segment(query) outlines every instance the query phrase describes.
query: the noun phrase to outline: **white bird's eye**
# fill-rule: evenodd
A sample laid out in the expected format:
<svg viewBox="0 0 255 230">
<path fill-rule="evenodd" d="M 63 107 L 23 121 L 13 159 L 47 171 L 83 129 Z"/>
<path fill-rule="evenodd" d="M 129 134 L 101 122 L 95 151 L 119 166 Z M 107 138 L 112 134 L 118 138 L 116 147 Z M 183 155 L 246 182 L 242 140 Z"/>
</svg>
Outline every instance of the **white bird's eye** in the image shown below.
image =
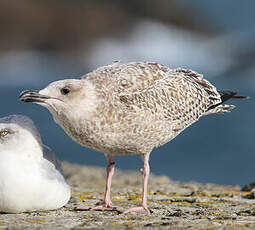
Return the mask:
<svg viewBox="0 0 255 230">
<path fill-rule="evenodd" d="M 4 137 L 8 135 L 9 133 L 10 132 L 6 129 L 2 129 L 0 132 L 0 137 Z"/>
<path fill-rule="evenodd" d="M 66 95 L 69 93 L 70 93 L 70 89 L 65 87 L 66 88 L 62 88 L 61 90 L 61 94 Z"/>
</svg>

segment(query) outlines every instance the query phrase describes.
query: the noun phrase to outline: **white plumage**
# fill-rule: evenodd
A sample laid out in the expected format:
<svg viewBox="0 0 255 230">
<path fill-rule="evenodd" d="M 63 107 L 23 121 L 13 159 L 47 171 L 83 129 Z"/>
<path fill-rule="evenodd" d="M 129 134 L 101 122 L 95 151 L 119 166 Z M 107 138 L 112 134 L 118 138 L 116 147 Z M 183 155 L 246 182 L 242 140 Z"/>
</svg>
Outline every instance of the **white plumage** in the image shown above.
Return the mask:
<svg viewBox="0 0 255 230">
<path fill-rule="evenodd" d="M 63 176 L 61 166 L 51 149 L 43 145 L 39 134 L 31 119 L 21 115 L 12 115 L 0 119 L 0 212 L 15 213 L 37 211 L 58 209 L 66 204 L 70 198 L 71 194 L 71 190 Z"/>
</svg>

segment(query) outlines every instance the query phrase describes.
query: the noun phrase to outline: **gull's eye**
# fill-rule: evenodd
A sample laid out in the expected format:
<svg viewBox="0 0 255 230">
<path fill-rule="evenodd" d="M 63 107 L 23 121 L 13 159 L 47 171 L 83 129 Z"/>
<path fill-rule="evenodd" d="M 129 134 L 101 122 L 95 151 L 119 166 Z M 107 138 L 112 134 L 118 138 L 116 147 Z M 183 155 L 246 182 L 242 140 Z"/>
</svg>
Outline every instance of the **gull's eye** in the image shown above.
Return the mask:
<svg viewBox="0 0 255 230">
<path fill-rule="evenodd" d="M 9 133 L 10 132 L 6 129 L 4 129 L 0 131 L 0 137 L 4 137 L 8 135 Z"/>
<path fill-rule="evenodd" d="M 70 91 L 70 89 L 68 88 L 62 88 L 61 91 L 62 96 L 63 95 L 67 95 Z"/>
</svg>

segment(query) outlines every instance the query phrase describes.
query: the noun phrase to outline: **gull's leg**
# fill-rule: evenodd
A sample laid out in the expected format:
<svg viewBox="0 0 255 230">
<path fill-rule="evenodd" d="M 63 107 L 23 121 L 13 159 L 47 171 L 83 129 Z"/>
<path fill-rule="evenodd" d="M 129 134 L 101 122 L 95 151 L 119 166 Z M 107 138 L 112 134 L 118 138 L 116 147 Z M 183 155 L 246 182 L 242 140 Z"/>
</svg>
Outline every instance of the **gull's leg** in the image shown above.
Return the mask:
<svg viewBox="0 0 255 230">
<path fill-rule="evenodd" d="M 150 155 L 149 153 L 143 156 L 144 165 L 141 171 L 143 175 L 143 195 L 142 202 L 141 206 L 135 207 L 128 209 L 124 212 L 124 214 L 132 212 L 141 213 L 150 214 L 150 212 L 147 206 L 147 192 L 148 180 L 150 172 L 149 159 L 149 155 Z"/>
<path fill-rule="evenodd" d="M 115 165 L 113 156 L 107 156 L 107 173 L 106 186 L 104 198 L 103 204 L 91 207 L 77 207 L 76 210 L 81 211 L 93 210 L 102 211 L 107 210 L 112 211 L 116 211 L 117 209 L 113 207 L 112 206 L 112 202 L 110 196 L 110 192 L 112 179 L 114 172 Z"/>
<path fill-rule="evenodd" d="M 114 172 L 115 165 L 113 156 L 107 156 L 107 172 L 106 185 L 104 199 L 103 204 L 92 208 L 90 209 L 95 210 L 99 210 L 112 209 L 112 202 L 110 196 L 111 185 L 112 179 Z"/>
</svg>

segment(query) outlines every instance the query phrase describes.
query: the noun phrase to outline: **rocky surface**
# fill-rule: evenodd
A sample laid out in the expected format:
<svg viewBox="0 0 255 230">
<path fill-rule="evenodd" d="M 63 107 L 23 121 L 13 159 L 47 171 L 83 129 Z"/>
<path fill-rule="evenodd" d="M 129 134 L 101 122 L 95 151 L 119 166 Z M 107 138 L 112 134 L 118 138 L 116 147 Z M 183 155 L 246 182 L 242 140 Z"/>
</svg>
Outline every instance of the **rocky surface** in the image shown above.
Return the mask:
<svg viewBox="0 0 255 230">
<path fill-rule="evenodd" d="M 74 211 L 75 207 L 83 205 L 89 206 L 101 202 L 103 195 L 105 179 L 105 171 L 101 168 L 74 165 L 64 162 L 63 167 L 68 181 L 73 187 L 73 194 L 71 200 L 64 208 L 57 210 L 45 212 L 41 212 L 17 214 L 0 214 L 0 230 L 5 229 L 96 229 L 170 229 L 244 229 L 255 228 L 255 200 L 251 192 L 241 192 L 239 186 L 223 186 L 211 184 L 201 184 L 193 182 L 183 183 L 171 181 L 168 177 L 152 175 L 150 179 L 149 192 L 149 206 L 151 211 L 151 215 L 135 214 L 122 214 L 121 212 L 126 208 L 137 205 L 141 199 L 141 177 L 138 173 L 132 172 L 122 172 L 117 170 L 114 177 L 112 189 L 112 200 L 119 211 L 110 212 L 110 211 L 101 212 L 95 211 Z"/>
</svg>

